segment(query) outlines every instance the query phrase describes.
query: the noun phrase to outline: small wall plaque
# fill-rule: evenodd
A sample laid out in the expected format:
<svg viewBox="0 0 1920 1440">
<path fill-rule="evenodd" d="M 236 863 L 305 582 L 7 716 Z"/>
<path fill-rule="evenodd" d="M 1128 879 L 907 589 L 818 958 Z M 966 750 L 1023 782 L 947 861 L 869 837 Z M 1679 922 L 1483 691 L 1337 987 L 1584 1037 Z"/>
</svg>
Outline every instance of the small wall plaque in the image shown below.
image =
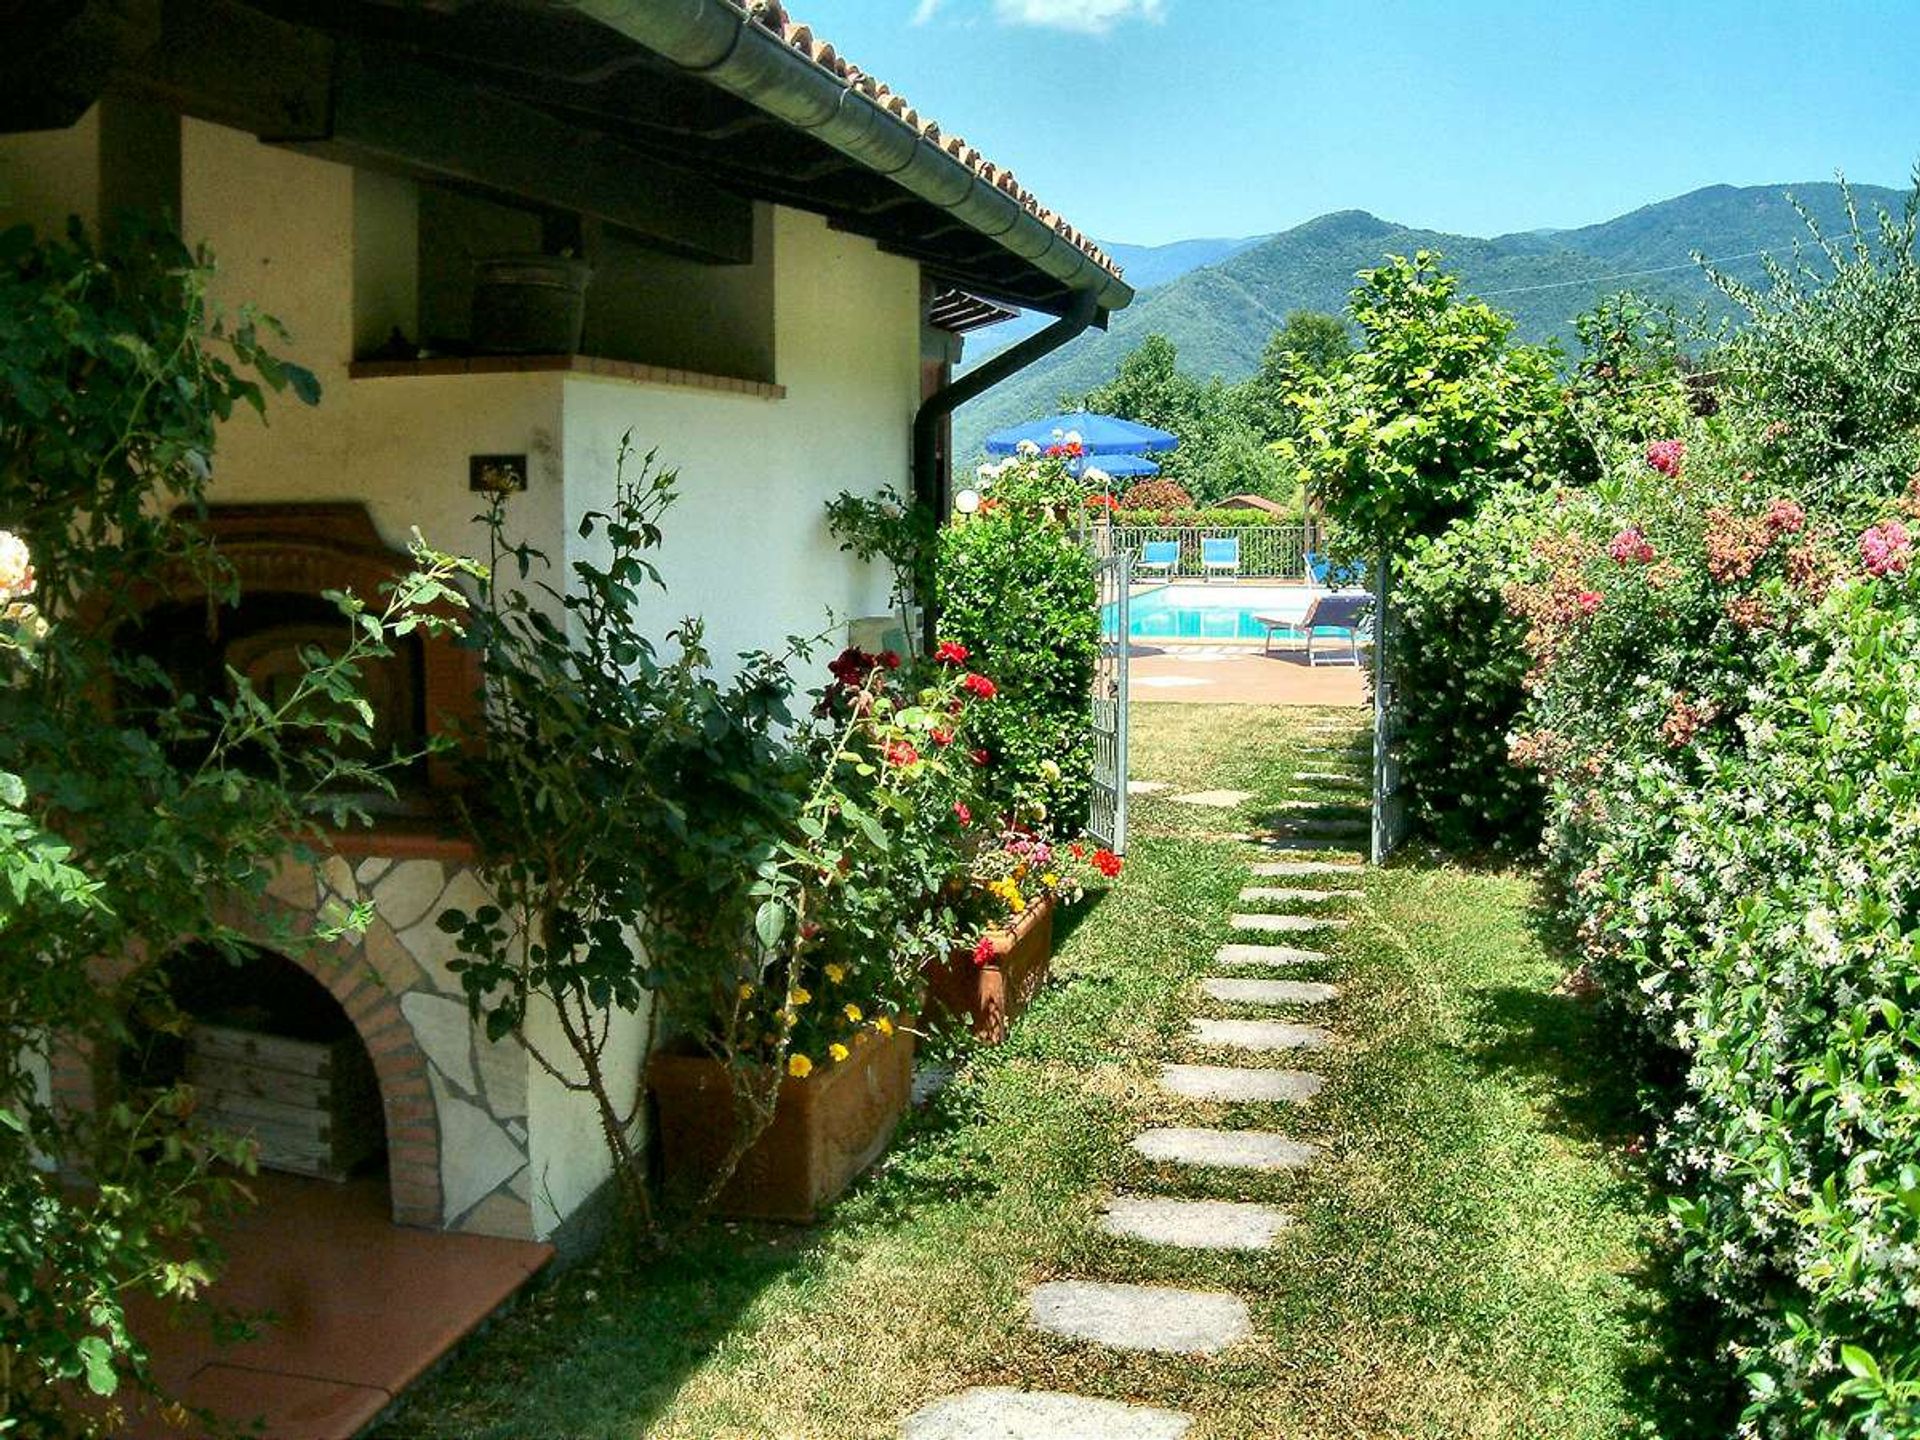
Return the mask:
<svg viewBox="0 0 1920 1440">
<path fill-rule="evenodd" d="M 528 456 L 523 454 L 510 454 L 470 455 L 469 460 L 469 487 L 472 491 L 488 493 L 515 493 L 527 490 Z"/>
</svg>

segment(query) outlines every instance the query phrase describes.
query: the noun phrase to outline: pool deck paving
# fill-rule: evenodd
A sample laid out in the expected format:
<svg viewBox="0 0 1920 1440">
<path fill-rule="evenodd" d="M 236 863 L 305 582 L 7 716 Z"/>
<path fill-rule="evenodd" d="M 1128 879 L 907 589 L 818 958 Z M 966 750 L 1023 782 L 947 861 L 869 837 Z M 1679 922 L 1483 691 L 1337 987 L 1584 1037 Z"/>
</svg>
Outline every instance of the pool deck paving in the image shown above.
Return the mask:
<svg viewBox="0 0 1920 1440">
<path fill-rule="evenodd" d="M 1232 703 L 1301 706 L 1353 706 L 1355 726 L 1361 722 L 1367 698 L 1364 672 L 1349 664 L 1306 665 L 1303 655 L 1283 651 L 1263 656 L 1259 646 L 1153 644 L 1135 643 L 1129 651 L 1129 695 L 1136 702 Z"/>
</svg>

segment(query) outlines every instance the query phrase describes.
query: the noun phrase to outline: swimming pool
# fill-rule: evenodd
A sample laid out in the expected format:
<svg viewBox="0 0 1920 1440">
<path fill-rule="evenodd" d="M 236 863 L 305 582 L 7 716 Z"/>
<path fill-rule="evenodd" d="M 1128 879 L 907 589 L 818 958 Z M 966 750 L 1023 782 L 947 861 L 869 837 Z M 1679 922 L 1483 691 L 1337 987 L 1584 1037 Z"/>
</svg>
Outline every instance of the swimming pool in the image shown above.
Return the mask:
<svg viewBox="0 0 1920 1440">
<path fill-rule="evenodd" d="M 1130 597 L 1129 636 L 1141 639 L 1233 641 L 1265 639 L 1266 627 L 1256 622 L 1256 616 L 1269 616 L 1299 623 L 1315 596 L 1326 592 L 1302 585 L 1282 586 L 1211 585 L 1174 583 Z"/>
</svg>

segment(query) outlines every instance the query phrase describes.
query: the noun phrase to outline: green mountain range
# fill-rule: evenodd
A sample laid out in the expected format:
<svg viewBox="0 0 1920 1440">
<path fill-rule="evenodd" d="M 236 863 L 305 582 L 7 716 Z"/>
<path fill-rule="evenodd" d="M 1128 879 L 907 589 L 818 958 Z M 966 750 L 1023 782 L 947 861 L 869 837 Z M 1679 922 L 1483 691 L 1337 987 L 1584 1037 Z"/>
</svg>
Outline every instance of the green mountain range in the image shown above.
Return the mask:
<svg viewBox="0 0 1920 1440">
<path fill-rule="evenodd" d="M 1829 235 L 1845 229 L 1844 195 L 1836 183 L 1707 188 L 1588 227 L 1520 233 L 1486 239 L 1407 227 L 1360 211 L 1335 212 L 1252 242 L 1196 241 L 1158 247 L 1110 247 L 1134 261 L 1141 293 L 1105 333 L 1090 332 L 956 413 L 956 454 L 973 456 L 989 431 L 1053 411 L 1064 398 L 1084 392 L 1112 377 L 1121 359 L 1149 333 L 1165 333 L 1176 345 L 1183 371 L 1240 378 L 1254 370 L 1268 336 L 1292 310 L 1308 309 L 1342 314 L 1357 271 L 1377 265 L 1385 255 L 1437 250 L 1462 275 L 1464 288 L 1515 314 L 1521 339 L 1573 346 L 1572 320 L 1605 295 L 1629 288 L 1713 319 L 1730 315 L 1730 306 L 1689 256 L 1696 251 L 1718 261 L 1721 272 L 1749 282 L 1764 278 L 1759 251 L 1787 260 L 1809 234 L 1789 195 L 1803 204 Z M 1027 318 L 975 335 L 968 346 L 972 364 L 1039 325 Z M 1875 206 L 1898 210 L 1906 192 L 1855 184 L 1854 201 L 1870 224 Z"/>
</svg>

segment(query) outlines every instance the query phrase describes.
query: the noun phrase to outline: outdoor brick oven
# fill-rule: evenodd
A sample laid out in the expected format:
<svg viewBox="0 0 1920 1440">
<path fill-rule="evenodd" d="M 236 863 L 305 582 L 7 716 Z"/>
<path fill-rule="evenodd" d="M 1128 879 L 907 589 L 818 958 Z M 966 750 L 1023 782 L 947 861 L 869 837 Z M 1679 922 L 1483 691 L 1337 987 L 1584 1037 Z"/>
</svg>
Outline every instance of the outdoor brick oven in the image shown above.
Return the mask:
<svg viewBox="0 0 1920 1440">
<path fill-rule="evenodd" d="M 340 834 L 318 871 L 288 860 L 273 879 L 266 904 L 278 914 L 235 908 L 224 918 L 271 950 L 274 929 L 303 928 L 328 909 L 371 901 L 377 915 L 358 939 L 276 953 L 326 987 L 364 1047 L 377 1077 L 393 1218 L 395 1223 L 528 1240 L 552 1225 L 536 1222 L 529 1117 L 529 1056 L 517 1040 L 490 1042 L 470 1020 L 461 986 L 447 966 L 456 953 L 435 919 L 449 905 L 472 910 L 490 899 L 475 870 L 471 846 L 449 834 L 453 765 L 439 757 L 400 777 L 398 800 L 376 806 L 376 826 Z M 293 668 L 293 650 L 340 631 L 313 602 L 326 589 L 349 589 L 373 602 L 380 584 L 411 568 L 408 556 L 383 545 L 364 507 L 356 504 L 214 506 L 207 523 L 241 583 L 241 604 L 220 612 L 212 631 L 204 595 L 188 580 L 151 599 L 136 643 L 178 672 L 218 675 L 230 663 L 266 694 Z M 410 746 L 475 713 L 479 678 L 474 656 L 449 639 L 415 633 L 408 647 L 368 679 L 382 741 Z M 106 1059 L 69 1048 L 56 1055 L 54 1082 L 61 1103 L 91 1106 L 113 1069 Z"/>
</svg>

